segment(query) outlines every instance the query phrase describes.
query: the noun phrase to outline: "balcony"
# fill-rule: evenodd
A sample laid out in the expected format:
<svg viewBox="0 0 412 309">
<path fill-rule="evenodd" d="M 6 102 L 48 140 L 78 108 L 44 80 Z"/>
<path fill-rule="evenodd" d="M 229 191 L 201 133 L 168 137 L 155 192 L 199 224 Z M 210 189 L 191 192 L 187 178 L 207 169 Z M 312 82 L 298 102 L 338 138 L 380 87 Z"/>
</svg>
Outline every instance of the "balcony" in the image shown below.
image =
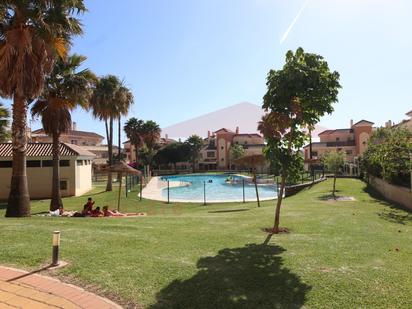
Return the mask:
<svg viewBox="0 0 412 309">
<path fill-rule="evenodd" d="M 347 146 L 348 147 L 352 147 L 356 146 L 355 140 L 352 140 L 348 141 L 342 141 L 328 142 L 324 143 L 326 144 L 326 147 L 343 147 Z"/>
</svg>

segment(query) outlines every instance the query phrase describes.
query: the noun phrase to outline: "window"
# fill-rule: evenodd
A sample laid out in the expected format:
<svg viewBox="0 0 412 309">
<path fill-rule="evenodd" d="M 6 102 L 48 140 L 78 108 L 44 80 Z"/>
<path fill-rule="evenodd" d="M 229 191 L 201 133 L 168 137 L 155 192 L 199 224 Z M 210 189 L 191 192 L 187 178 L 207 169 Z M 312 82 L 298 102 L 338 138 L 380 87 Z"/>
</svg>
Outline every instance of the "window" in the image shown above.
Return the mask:
<svg viewBox="0 0 412 309">
<path fill-rule="evenodd" d="M 352 153 L 352 150 L 347 150 L 346 153 L 348 155 L 352 155 L 353 151 Z"/>
<path fill-rule="evenodd" d="M 224 158 L 221 158 L 221 161 L 224 161 Z"/>
<path fill-rule="evenodd" d="M 338 137 L 337 136 L 336 141 L 340 141 L 340 138 Z"/>
<path fill-rule="evenodd" d="M 213 151 L 208 151 L 207 153 L 207 157 L 210 158 L 215 157 L 215 152 Z"/>
<path fill-rule="evenodd" d="M 73 144 L 77 145 L 77 140 L 71 140 L 71 144 Z"/>
<path fill-rule="evenodd" d="M 29 160 L 26 162 L 26 166 L 29 167 L 41 167 L 41 161 L 39 160 Z"/>
<path fill-rule="evenodd" d="M 318 152 L 316 151 L 312 151 L 312 157 L 317 157 L 318 156 Z"/>
<path fill-rule="evenodd" d="M 83 164 L 83 160 L 77 160 L 77 164 L 78 166 L 82 166 Z"/>
<path fill-rule="evenodd" d="M 0 161 L 0 168 L 7 168 L 12 167 L 12 161 Z"/>
<path fill-rule="evenodd" d="M 70 165 L 70 161 L 68 160 L 60 160 L 60 167 L 69 167 Z"/>
<path fill-rule="evenodd" d="M 53 165 L 53 161 L 51 160 L 43 160 L 42 163 L 42 167 L 52 167 Z"/>
<path fill-rule="evenodd" d="M 68 186 L 68 181 L 66 180 L 60 180 L 60 190 L 63 191 L 67 190 Z"/>
<path fill-rule="evenodd" d="M 221 150 L 224 150 L 224 146 L 221 146 Z"/>
</svg>

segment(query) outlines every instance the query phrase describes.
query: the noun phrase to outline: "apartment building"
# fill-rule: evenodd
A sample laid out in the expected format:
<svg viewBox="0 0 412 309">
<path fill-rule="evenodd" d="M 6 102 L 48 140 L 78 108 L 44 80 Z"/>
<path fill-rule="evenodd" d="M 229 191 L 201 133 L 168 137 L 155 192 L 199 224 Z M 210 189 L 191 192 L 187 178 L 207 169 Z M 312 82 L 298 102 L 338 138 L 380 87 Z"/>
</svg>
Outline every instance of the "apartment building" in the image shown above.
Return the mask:
<svg viewBox="0 0 412 309">
<path fill-rule="evenodd" d="M 199 165 L 199 169 L 204 170 L 229 169 L 235 164 L 231 161 L 230 147 L 235 144 L 241 145 L 245 151 L 245 156 L 257 154 L 261 154 L 265 145 L 263 137 L 256 133 L 239 133 L 239 128 L 238 126 L 234 132 L 226 128 L 222 128 L 212 133 L 208 132 L 208 136 L 205 140 L 205 146 L 200 150 Z"/>
<path fill-rule="evenodd" d="M 320 141 L 309 144 L 304 147 L 304 152 L 305 166 L 314 165 L 319 164 L 322 157 L 325 153 L 333 151 L 341 151 L 345 153 L 345 160 L 351 169 L 358 166 L 358 159 L 366 150 L 368 141 L 373 131 L 373 124 L 375 123 L 366 120 L 362 120 L 356 123 L 351 120 L 349 128 L 326 130 L 318 134 Z M 310 148 L 312 152 L 310 154 Z"/>
</svg>

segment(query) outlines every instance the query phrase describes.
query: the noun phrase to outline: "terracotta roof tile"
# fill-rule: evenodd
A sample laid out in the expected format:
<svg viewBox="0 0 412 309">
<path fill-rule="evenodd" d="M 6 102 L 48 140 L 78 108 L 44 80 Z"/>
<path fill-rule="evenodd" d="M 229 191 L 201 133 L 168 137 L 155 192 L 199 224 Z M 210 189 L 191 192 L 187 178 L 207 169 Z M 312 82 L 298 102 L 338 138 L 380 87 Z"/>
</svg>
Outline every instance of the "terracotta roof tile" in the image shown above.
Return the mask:
<svg viewBox="0 0 412 309">
<path fill-rule="evenodd" d="M 27 148 L 27 157 L 37 157 L 52 156 L 52 143 L 28 143 Z M 70 144 L 62 143 L 60 145 L 60 156 L 83 156 L 94 157 L 94 154 L 78 146 Z M 12 157 L 12 143 L 0 143 L 0 157 Z"/>
<path fill-rule="evenodd" d="M 81 131 L 74 130 L 70 130 L 65 133 L 61 134 L 64 135 L 69 135 L 85 137 L 91 137 L 95 138 L 104 139 L 104 137 L 98 134 L 93 132 Z M 44 130 L 42 129 L 37 129 L 39 130 L 32 131 L 32 134 L 45 134 Z"/>
</svg>

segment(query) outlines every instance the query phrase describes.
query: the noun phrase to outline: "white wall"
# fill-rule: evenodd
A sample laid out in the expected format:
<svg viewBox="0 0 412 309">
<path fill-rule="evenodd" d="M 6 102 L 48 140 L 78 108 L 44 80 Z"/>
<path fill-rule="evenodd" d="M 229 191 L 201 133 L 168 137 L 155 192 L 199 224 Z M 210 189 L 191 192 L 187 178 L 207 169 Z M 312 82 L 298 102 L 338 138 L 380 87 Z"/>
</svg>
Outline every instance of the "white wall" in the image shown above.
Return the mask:
<svg viewBox="0 0 412 309">
<path fill-rule="evenodd" d="M 70 160 L 70 167 L 60 167 L 60 179 L 69 181 L 67 190 L 61 192 L 63 196 L 78 196 L 84 194 L 92 189 L 91 176 L 91 165 L 82 166 L 82 168 L 77 171 L 76 159 L 72 157 L 68 158 L 62 157 L 61 160 Z M 52 167 L 27 167 L 27 173 L 30 197 L 34 199 L 50 198 L 52 189 Z M 12 168 L 0 168 L 0 200 L 7 200 L 9 194 L 12 171 Z M 35 157 L 37 158 L 29 158 L 29 160 L 51 160 L 51 157 L 45 157 L 41 158 Z M 12 158 L 2 158 L 1 161 L 10 161 Z M 77 181 L 78 178 L 80 182 Z"/>
</svg>

